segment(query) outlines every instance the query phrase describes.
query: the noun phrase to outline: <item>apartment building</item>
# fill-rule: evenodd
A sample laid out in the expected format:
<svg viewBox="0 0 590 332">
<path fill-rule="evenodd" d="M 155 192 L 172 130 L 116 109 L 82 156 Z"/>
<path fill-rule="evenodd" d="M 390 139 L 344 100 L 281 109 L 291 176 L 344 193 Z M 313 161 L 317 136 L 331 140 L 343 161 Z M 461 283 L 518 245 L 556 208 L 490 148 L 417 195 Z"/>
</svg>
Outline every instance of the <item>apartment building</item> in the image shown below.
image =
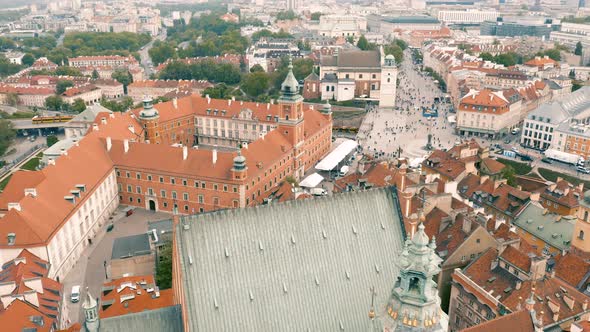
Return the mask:
<svg viewBox="0 0 590 332">
<path fill-rule="evenodd" d="M 123 114 L 100 113 L 88 134 L 56 159 L 50 159 L 44 170 L 29 172 L 16 172 L 0 196 L 0 263 L 16 258 L 23 248 L 51 264 L 48 274 L 50 278 L 63 278 L 119 204 L 123 204 L 170 212 L 195 213 L 257 204 L 257 198 L 288 177 L 300 178 L 331 149 L 331 112 L 304 108 L 297 81 L 291 70 L 282 86 L 282 96 L 272 108 L 276 112 L 275 129 L 238 150 L 191 148 L 196 130 L 195 115 L 197 110 L 205 112 L 214 100 L 195 95 L 155 105 L 146 100 L 142 109 Z M 267 114 L 271 107 L 254 103 L 233 103 L 221 100 L 215 102 L 219 111 L 235 114 L 250 108 L 261 110 L 255 115 Z M 184 146 L 172 145 L 179 142 L 181 136 Z"/>
<path fill-rule="evenodd" d="M 561 103 L 557 102 L 546 104 L 544 104 L 539 107 L 528 114 L 524 120 L 521 138 L 521 142 L 524 146 L 536 149 L 545 150 L 551 147 L 555 134 L 555 130 L 560 124 L 568 119 L 570 115 L 569 110 L 563 107 Z"/>
<path fill-rule="evenodd" d="M 55 93 L 55 89 L 47 87 L 18 87 L 2 84 L 0 87 L 0 104 L 4 105 L 8 105 L 14 102 L 13 96 L 16 96 L 17 100 L 17 104 L 30 107 L 44 107 L 45 103 L 45 99 Z"/>
<path fill-rule="evenodd" d="M 457 130 L 462 135 L 472 135 L 494 137 L 505 134 L 518 125 L 522 106 L 521 97 L 516 90 L 512 89 L 499 91 L 493 91 L 488 89 L 479 90 L 472 90 L 462 98 L 457 111 Z"/>
<path fill-rule="evenodd" d="M 139 64 L 135 58 L 131 56 L 108 55 L 106 56 L 81 56 L 73 58 L 68 58 L 68 62 L 69 66 L 77 68 L 84 67 L 99 67 L 103 66 L 124 67 L 138 66 Z"/>
<path fill-rule="evenodd" d="M 77 98 L 83 100 L 86 105 L 88 105 L 99 102 L 103 96 L 102 89 L 93 84 L 86 84 L 82 85 L 68 88 L 65 92 L 62 93 L 62 97 L 64 101 L 72 105 Z"/>
<path fill-rule="evenodd" d="M 320 20 L 318 28 L 318 34 L 322 36 L 335 37 L 359 37 L 363 32 L 367 31 L 367 20 L 365 17 L 353 15 L 344 15 L 330 14 L 320 16 Z"/>
</svg>

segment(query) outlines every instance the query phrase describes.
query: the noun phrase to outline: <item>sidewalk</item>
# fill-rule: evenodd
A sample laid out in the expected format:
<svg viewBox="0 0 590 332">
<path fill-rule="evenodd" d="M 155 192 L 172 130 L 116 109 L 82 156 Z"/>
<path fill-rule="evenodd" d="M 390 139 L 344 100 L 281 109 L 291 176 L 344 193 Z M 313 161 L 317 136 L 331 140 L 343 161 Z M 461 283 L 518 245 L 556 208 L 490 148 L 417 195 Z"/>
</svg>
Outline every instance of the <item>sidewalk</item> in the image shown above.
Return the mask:
<svg viewBox="0 0 590 332">
<path fill-rule="evenodd" d="M 144 233 L 147 233 L 147 222 L 172 218 L 172 215 L 166 213 L 149 211 L 137 208 L 131 216 L 126 217 L 123 210 L 126 206 L 119 206 L 115 211 L 111 220 L 115 226 L 111 232 L 105 232 L 109 223 L 105 223 L 92 240 L 92 244 L 85 249 L 80 258 L 62 282 L 63 286 L 64 298 L 62 305 L 62 314 L 67 314 L 70 322 L 79 322 L 84 317 L 81 306 L 83 302 L 87 286 L 91 293 L 95 298 L 100 296 L 100 292 L 102 285 L 106 280 L 104 263 L 105 261 L 109 267 L 113 243 L 116 238 Z M 70 292 L 73 285 L 81 285 L 81 301 L 73 304 L 70 300 Z"/>
</svg>

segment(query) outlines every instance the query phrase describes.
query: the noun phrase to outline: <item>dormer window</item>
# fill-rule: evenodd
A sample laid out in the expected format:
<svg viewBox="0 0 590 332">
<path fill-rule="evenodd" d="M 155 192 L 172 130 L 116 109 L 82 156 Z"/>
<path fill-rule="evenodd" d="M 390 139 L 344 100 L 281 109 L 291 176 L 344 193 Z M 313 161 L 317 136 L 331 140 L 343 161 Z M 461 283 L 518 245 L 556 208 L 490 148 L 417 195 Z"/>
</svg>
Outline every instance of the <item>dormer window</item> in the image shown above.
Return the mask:
<svg viewBox="0 0 590 332">
<path fill-rule="evenodd" d="M 7 244 L 11 246 L 15 244 L 16 234 L 14 233 L 8 233 L 7 236 Z"/>
</svg>

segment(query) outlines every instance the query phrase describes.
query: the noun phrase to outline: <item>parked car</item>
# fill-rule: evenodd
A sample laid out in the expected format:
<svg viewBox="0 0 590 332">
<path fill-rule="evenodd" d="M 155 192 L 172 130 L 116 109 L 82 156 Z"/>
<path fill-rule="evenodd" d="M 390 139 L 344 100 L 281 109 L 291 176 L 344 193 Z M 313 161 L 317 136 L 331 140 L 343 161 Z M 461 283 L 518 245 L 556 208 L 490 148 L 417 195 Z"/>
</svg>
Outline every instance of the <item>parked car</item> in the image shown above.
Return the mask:
<svg viewBox="0 0 590 332">
<path fill-rule="evenodd" d="M 521 155 L 521 160 L 524 161 L 531 161 L 534 159 L 530 157 L 531 156 L 525 155 Z"/>
<path fill-rule="evenodd" d="M 549 164 L 552 164 L 552 160 L 548 158 L 543 158 L 542 157 L 541 162 Z"/>
<path fill-rule="evenodd" d="M 577 169 L 578 172 L 585 174 L 590 174 L 590 170 L 582 166 L 578 166 Z"/>
<path fill-rule="evenodd" d="M 313 196 L 325 196 L 327 195 L 327 191 L 325 189 L 321 188 L 312 188 L 311 187 L 310 192 Z"/>
<path fill-rule="evenodd" d="M 72 303 L 74 303 L 79 302 L 80 298 L 80 286 L 78 285 L 74 285 L 71 290 L 71 294 L 70 298 Z"/>
</svg>

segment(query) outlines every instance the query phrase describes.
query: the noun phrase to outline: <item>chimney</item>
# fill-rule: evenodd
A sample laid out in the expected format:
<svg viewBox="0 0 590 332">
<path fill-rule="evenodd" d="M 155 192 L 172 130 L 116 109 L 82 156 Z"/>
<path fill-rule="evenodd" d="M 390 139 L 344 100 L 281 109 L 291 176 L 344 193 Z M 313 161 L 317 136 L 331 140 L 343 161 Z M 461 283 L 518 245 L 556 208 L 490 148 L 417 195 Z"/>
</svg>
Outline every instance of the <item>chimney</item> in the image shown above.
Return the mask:
<svg viewBox="0 0 590 332">
<path fill-rule="evenodd" d="M 49 164 L 47 165 L 55 165 L 55 160 L 53 158 L 49 158 L 47 163 Z"/>
<path fill-rule="evenodd" d="M 228 99 L 228 106 L 231 106 L 232 100 L 230 99 Z"/>
<path fill-rule="evenodd" d="M 515 285 L 515 289 L 518 290 L 520 289 L 522 285 L 522 281 L 521 280 L 517 280 Z"/>
<path fill-rule="evenodd" d="M 135 127 L 133 125 L 129 125 L 128 128 L 128 129 L 131 133 L 135 134 Z"/>
<path fill-rule="evenodd" d="M 129 141 L 130 140 L 126 139 L 123 141 L 124 147 L 124 152 L 127 153 L 129 149 Z"/>
<path fill-rule="evenodd" d="M 99 129 L 97 124 L 95 122 L 92 126 L 94 131 L 98 131 L 98 129 Z"/>
<path fill-rule="evenodd" d="M 106 145 L 107 151 L 110 151 L 112 147 L 112 140 L 110 136 L 106 138 Z"/>
<path fill-rule="evenodd" d="M 24 191 L 25 196 L 27 196 L 36 197 L 37 195 L 36 188 L 25 188 Z"/>
<path fill-rule="evenodd" d="M 65 148 L 61 148 L 60 150 L 60 154 L 63 155 L 67 155 L 67 152 Z"/>
<path fill-rule="evenodd" d="M 186 146 L 181 147 L 183 148 L 183 160 L 186 160 L 188 156 L 188 147 Z"/>
<path fill-rule="evenodd" d="M 272 104 L 268 103 L 267 104 L 267 110 L 271 109 L 270 108 L 270 105 Z"/>
<path fill-rule="evenodd" d="M 217 160 L 217 151 L 215 147 L 212 151 L 212 161 L 213 165 L 215 165 Z"/>
<path fill-rule="evenodd" d="M 14 203 L 8 203 L 7 205 L 8 211 L 14 209 L 18 211 L 22 211 L 21 208 L 20 203 L 16 202 L 12 202 Z"/>
<path fill-rule="evenodd" d="M 173 106 L 176 110 L 178 108 L 178 104 L 176 96 L 174 99 L 173 97 L 172 104 L 173 102 Z"/>
<path fill-rule="evenodd" d="M 102 117 L 101 120 L 101 124 L 106 125 L 107 123 L 107 121 L 105 117 Z"/>
<path fill-rule="evenodd" d="M 584 311 L 587 310 L 588 306 L 588 301 L 586 298 L 582 304 L 582 308 Z"/>
<path fill-rule="evenodd" d="M 115 118 L 115 116 L 114 112 L 111 111 L 109 114 L 110 119 L 111 118 Z"/>
<path fill-rule="evenodd" d="M 471 218 L 466 216 L 467 217 L 463 217 L 462 228 L 462 229 L 465 234 L 470 234 L 472 227 L 472 222 Z"/>
<path fill-rule="evenodd" d="M 232 96 L 231 100 L 234 101 L 235 101 L 235 96 Z"/>
</svg>

